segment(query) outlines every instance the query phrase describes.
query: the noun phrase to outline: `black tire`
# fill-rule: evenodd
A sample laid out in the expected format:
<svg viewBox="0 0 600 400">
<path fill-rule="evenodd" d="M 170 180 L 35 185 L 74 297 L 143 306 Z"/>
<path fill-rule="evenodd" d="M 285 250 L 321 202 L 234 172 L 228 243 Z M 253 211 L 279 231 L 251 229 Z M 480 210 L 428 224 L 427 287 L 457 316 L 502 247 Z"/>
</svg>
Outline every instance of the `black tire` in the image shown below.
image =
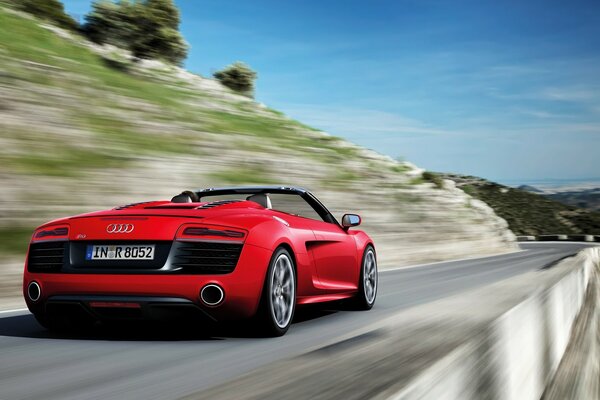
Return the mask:
<svg viewBox="0 0 600 400">
<path fill-rule="evenodd" d="M 292 322 L 294 316 L 296 303 L 296 277 L 294 260 L 290 253 L 284 248 L 277 248 L 270 261 L 265 280 L 258 313 L 259 331 L 263 336 L 276 337 L 284 335 L 288 330 Z M 278 281 L 276 274 L 287 269 L 287 274 Z M 290 306 L 291 310 L 279 308 L 278 304 L 284 304 L 284 302 Z M 282 283 L 285 278 L 290 280 L 285 290 L 282 285 L 277 284 Z M 281 311 L 282 318 L 278 319 L 277 314 Z M 288 264 L 284 267 L 280 266 L 282 262 Z"/>
<path fill-rule="evenodd" d="M 353 300 L 353 306 L 358 310 L 370 310 L 375 303 L 377 294 L 378 284 L 378 276 L 376 252 L 372 245 L 368 245 L 365 249 L 361 262 L 361 268 L 357 294 Z M 373 286 L 372 288 L 373 292 L 372 293 L 365 289 L 365 272 L 367 268 L 368 270 L 367 263 L 371 259 L 374 263 L 374 274 L 373 279 L 370 280 Z M 370 254 L 372 254 L 372 259 L 370 258 Z"/>
</svg>

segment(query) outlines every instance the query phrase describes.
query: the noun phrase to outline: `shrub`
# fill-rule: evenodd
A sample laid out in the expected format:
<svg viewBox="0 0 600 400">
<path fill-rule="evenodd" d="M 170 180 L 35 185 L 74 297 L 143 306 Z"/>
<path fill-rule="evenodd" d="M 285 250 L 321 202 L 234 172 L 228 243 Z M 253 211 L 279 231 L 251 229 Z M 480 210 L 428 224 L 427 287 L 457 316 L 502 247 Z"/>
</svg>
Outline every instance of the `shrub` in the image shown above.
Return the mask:
<svg viewBox="0 0 600 400">
<path fill-rule="evenodd" d="M 18 9 L 22 10 L 35 16 L 52 22 L 63 28 L 75 31 L 79 29 L 79 24 L 70 16 L 65 12 L 63 4 L 58 0 L 11 0 L 12 5 Z"/>
<path fill-rule="evenodd" d="M 425 171 L 422 175 L 423 180 L 432 183 L 438 188 L 442 188 L 443 186 L 443 179 L 437 174 L 429 171 Z"/>
<path fill-rule="evenodd" d="M 249 66 L 242 62 L 236 62 L 233 64 L 228 66 L 222 70 L 216 72 L 212 75 L 225 86 L 235 91 L 243 94 L 252 97 L 254 93 L 254 83 L 257 77 L 257 73 L 250 68 Z"/>
<path fill-rule="evenodd" d="M 124 72 L 128 72 L 132 66 L 133 62 L 128 55 L 122 54 L 122 50 L 116 49 L 112 51 L 106 53 L 102 55 L 102 59 L 105 64 L 111 68 Z"/>
</svg>

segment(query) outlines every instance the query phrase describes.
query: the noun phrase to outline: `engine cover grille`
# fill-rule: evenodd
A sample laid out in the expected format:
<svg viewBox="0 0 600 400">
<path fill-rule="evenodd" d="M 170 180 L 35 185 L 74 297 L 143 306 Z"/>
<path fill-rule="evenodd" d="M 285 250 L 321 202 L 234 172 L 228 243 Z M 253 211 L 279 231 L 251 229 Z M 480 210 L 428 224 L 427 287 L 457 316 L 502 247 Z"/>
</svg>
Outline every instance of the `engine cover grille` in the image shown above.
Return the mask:
<svg viewBox="0 0 600 400">
<path fill-rule="evenodd" d="M 206 242 L 182 242 L 176 242 L 176 248 L 172 266 L 177 269 L 186 274 L 225 274 L 233 272 L 239 259 L 243 245 L 242 243 Z"/>
</svg>

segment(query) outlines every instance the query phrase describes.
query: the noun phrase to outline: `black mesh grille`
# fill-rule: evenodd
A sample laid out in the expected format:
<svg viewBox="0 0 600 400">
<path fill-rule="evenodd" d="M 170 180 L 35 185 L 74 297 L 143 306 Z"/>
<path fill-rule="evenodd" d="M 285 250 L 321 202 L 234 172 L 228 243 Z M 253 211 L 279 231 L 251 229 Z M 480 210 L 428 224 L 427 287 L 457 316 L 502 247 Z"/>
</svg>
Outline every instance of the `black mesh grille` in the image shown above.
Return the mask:
<svg viewBox="0 0 600 400">
<path fill-rule="evenodd" d="M 243 244 L 239 243 L 203 242 L 177 242 L 177 248 L 173 262 L 173 267 L 181 269 L 183 273 L 196 274 L 222 274 L 231 273 L 235 268 L 239 259 Z"/>
<path fill-rule="evenodd" d="M 230 204 L 240 202 L 240 200 L 220 200 L 216 201 L 210 202 L 199 207 L 196 209 L 208 209 L 213 208 L 218 206 Z"/>
<path fill-rule="evenodd" d="M 51 242 L 31 243 L 28 258 L 28 271 L 33 272 L 56 272 L 60 271 L 64 263 L 65 253 L 67 242 L 65 241 L 49 241 Z"/>
</svg>

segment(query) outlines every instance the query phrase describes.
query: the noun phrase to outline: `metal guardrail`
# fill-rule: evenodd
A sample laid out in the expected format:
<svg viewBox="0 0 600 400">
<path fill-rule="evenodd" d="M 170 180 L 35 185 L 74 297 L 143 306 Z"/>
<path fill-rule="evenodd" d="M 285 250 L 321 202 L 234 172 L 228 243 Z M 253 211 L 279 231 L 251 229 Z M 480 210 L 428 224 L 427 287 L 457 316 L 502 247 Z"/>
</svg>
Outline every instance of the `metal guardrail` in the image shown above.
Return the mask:
<svg viewBox="0 0 600 400">
<path fill-rule="evenodd" d="M 566 241 L 589 242 L 600 242 L 600 235 L 582 234 L 547 234 L 545 235 L 525 235 L 517 236 L 517 241 L 521 242 L 534 241 Z"/>
</svg>

